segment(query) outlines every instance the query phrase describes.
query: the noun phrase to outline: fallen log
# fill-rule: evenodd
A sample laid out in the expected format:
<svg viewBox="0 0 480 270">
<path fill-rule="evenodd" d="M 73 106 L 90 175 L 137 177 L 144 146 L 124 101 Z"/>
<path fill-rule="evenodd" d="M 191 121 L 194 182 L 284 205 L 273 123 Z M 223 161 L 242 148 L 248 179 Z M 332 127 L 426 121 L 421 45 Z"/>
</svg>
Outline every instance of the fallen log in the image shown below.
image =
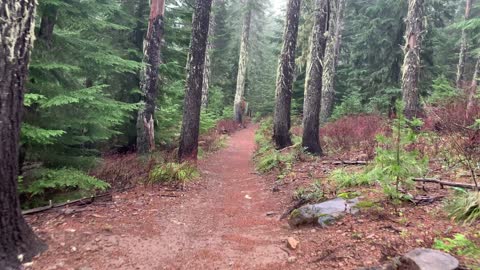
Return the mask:
<svg viewBox="0 0 480 270">
<path fill-rule="evenodd" d="M 475 184 L 459 183 L 447 181 L 443 181 L 439 179 L 431 178 L 414 178 L 413 181 L 420 182 L 432 183 L 436 183 L 440 185 L 443 189 L 445 185 L 446 186 L 455 187 L 470 189 L 476 189 L 479 188 L 474 185 Z"/>
</svg>

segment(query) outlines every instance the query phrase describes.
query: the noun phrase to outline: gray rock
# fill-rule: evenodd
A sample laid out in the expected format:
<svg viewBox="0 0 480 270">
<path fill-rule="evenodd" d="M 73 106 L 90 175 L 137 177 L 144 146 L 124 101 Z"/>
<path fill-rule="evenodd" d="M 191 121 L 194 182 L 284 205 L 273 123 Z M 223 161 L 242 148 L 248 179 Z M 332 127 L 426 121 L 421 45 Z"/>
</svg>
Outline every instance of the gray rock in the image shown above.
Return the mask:
<svg viewBox="0 0 480 270">
<path fill-rule="evenodd" d="M 452 256 L 446 253 L 437 250 L 422 248 L 418 248 L 409 252 L 400 258 L 400 262 L 401 264 L 398 269 L 403 270 L 453 270 L 459 268 L 459 261 Z"/>
<path fill-rule="evenodd" d="M 359 203 L 359 199 L 357 198 L 349 200 L 345 200 L 341 198 L 337 198 L 335 199 L 316 204 L 308 205 L 303 206 L 293 211 L 290 215 L 288 222 L 292 227 L 304 224 L 317 223 L 323 226 L 329 225 L 336 220 L 342 217 L 348 213 L 354 214 L 358 212 L 358 209 L 354 208 L 355 205 Z"/>
</svg>

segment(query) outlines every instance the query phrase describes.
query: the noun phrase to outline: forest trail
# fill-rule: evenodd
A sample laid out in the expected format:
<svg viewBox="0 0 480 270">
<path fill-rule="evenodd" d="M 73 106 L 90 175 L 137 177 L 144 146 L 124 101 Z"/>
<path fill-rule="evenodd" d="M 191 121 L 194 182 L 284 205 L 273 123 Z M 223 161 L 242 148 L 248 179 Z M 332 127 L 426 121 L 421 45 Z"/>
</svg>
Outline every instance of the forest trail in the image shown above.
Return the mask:
<svg viewBox="0 0 480 270">
<path fill-rule="evenodd" d="M 45 229 L 37 233 L 49 238 L 50 250 L 34 262 L 33 269 L 273 269 L 286 268 L 288 255 L 284 244 L 290 230 L 277 219 L 282 207 L 262 178 L 255 173 L 252 158 L 255 147 L 254 138 L 255 127 L 251 126 L 233 134 L 230 138 L 227 147 L 198 162 L 202 177 L 198 184 L 179 198 L 170 198 L 159 195 L 160 191 L 147 187 L 115 196 L 113 206 L 96 207 L 95 214 L 84 212 L 57 222 L 63 231 Z M 274 216 L 268 217 L 267 212 L 276 212 Z"/>
</svg>

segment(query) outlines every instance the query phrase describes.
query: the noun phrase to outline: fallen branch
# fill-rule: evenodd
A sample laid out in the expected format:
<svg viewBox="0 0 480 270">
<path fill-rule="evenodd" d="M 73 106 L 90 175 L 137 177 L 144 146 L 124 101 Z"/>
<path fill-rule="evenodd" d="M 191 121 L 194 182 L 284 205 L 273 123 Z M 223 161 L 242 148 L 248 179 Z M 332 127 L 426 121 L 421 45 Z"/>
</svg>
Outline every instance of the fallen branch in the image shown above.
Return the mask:
<svg viewBox="0 0 480 270">
<path fill-rule="evenodd" d="M 93 203 L 95 199 L 98 199 L 104 197 L 110 196 L 113 194 L 109 193 L 105 193 L 96 196 L 86 197 L 79 199 L 62 203 L 54 204 L 51 203 L 47 206 L 40 207 L 26 210 L 21 212 L 24 215 L 28 215 L 47 211 L 52 209 L 59 208 L 66 206 L 72 205 L 74 204 L 85 205 Z"/>
<path fill-rule="evenodd" d="M 439 184 L 443 189 L 445 187 L 443 186 L 457 187 L 462 188 L 473 189 L 477 189 L 477 187 L 476 186 L 472 184 L 462 183 L 458 183 L 446 181 L 443 181 L 439 179 L 429 178 L 414 178 L 413 180 L 417 182 L 435 183 Z"/>
<path fill-rule="evenodd" d="M 349 160 L 346 161 L 340 160 L 336 161 L 323 161 L 322 164 L 342 165 L 367 165 L 368 163 L 367 161 L 363 161 Z"/>
</svg>

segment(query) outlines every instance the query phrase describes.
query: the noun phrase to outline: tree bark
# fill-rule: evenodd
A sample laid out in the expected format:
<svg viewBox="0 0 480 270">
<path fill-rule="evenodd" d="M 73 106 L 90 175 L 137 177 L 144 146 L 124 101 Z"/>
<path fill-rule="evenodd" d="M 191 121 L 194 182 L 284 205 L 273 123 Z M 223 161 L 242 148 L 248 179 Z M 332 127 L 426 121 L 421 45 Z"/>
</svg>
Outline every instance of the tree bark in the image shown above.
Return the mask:
<svg viewBox="0 0 480 270">
<path fill-rule="evenodd" d="M 17 269 L 21 267 L 17 256 L 22 255 L 25 260 L 29 260 L 34 256 L 45 249 L 46 247 L 35 235 L 25 220 L 21 212 L 20 204 L 17 194 L 17 188 L 19 149 L 19 138 L 22 112 L 25 81 L 28 73 L 28 64 L 34 37 L 35 0 L 11 0 L 0 2 L 0 19 L 1 23 L 0 30 L 0 163 L 0 269 Z"/>
<path fill-rule="evenodd" d="M 327 39 L 325 32 L 328 31 L 329 17 L 329 0 L 316 0 L 316 4 L 314 16 L 314 25 L 312 31 L 312 35 L 310 47 L 310 65 L 307 69 L 306 86 L 304 103 L 303 126 L 302 146 L 307 151 L 313 154 L 322 155 L 322 151 L 319 138 L 319 116 L 322 92 L 323 61 Z"/>
<path fill-rule="evenodd" d="M 237 78 L 236 90 L 234 102 L 234 120 L 241 125 L 242 121 L 242 110 L 241 106 L 245 91 L 245 84 L 247 71 L 248 55 L 249 40 L 251 25 L 251 20 L 252 12 L 249 6 L 249 2 L 250 1 L 246 0 L 247 10 L 243 22 L 242 34 L 241 41 L 239 58 L 239 62 Z"/>
<path fill-rule="evenodd" d="M 477 93 L 478 84 L 478 80 L 480 80 L 480 58 L 478 58 L 476 63 L 474 72 L 472 80 L 470 87 L 468 91 L 468 99 L 466 111 L 466 119 L 470 119 L 472 115 L 473 106 L 474 106 L 475 97 Z"/>
<path fill-rule="evenodd" d="M 210 85 L 211 67 L 211 56 L 213 48 L 214 43 L 215 29 L 215 17 L 213 12 L 211 12 L 209 24 L 209 28 L 207 46 L 205 58 L 205 66 L 203 78 L 202 93 L 202 108 L 206 110 L 208 106 L 209 90 Z M 216 0 L 212 0 L 212 6 L 215 6 Z"/>
<path fill-rule="evenodd" d="M 283 39 L 283 47 L 280 57 L 276 83 L 276 96 L 274 116 L 273 139 L 275 145 L 277 149 L 282 149 L 291 145 L 292 145 L 290 136 L 291 116 L 291 99 L 294 76 L 295 62 L 295 54 L 297 39 L 301 0 L 288 0 L 287 15 Z"/>
<path fill-rule="evenodd" d="M 329 36 L 327 42 L 325 55 L 324 66 L 322 93 L 320 112 L 320 123 L 326 123 L 330 117 L 333 111 L 334 100 L 335 96 L 335 85 L 334 85 L 336 70 L 340 49 L 342 36 L 344 15 L 345 10 L 346 0 L 336 0 L 335 3 L 335 9 L 330 16 L 330 21 Z"/>
<path fill-rule="evenodd" d="M 156 103 L 158 83 L 158 72 L 160 61 L 160 49 L 164 28 L 164 20 L 165 0 L 152 0 L 151 3 L 148 28 L 144 44 L 144 57 L 143 61 L 145 66 L 141 72 L 141 81 L 140 86 L 144 96 L 144 107 L 138 111 L 137 124 L 137 153 L 144 154 L 153 151 L 155 148 L 154 129 L 154 116 L 156 108 L 155 102 Z"/>
<path fill-rule="evenodd" d="M 192 36 L 190 50 L 190 58 L 183 110 L 183 117 L 178 157 L 180 161 L 193 160 L 197 159 L 201 104 L 203 79 L 205 60 L 206 49 L 207 45 L 210 19 L 209 21 L 212 0 L 196 0 L 195 13 L 192 28 Z"/>
<path fill-rule="evenodd" d="M 421 63 L 420 55 L 424 31 L 424 5 L 423 0 L 409 0 L 408 12 L 406 22 L 406 44 L 404 50 L 404 58 L 402 84 L 403 100 L 405 104 L 404 112 L 406 117 L 409 119 L 419 116 L 422 112 L 420 101 L 420 95 L 418 86 Z"/>
<path fill-rule="evenodd" d="M 462 29 L 461 38 L 461 42 L 459 54 L 459 61 L 457 67 L 456 81 L 456 85 L 457 89 L 462 89 L 465 78 L 464 74 L 466 58 L 468 41 L 467 32 L 465 29 Z M 465 13 L 464 17 L 465 21 L 469 19 L 470 15 L 471 8 L 473 3 L 473 0 L 466 0 L 466 4 Z"/>
<path fill-rule="evenodd" d="M 48 5 L 44 8 L 43 13 L 41 19 L 40 27 L 38 35 L 38 38 L 44 41 L 45 41 L 46 45 L 50 48 L 52 44 L 53 34 L 54 29 L 57 19 L 57 7 L 50 5 Z"/>
</svg>

